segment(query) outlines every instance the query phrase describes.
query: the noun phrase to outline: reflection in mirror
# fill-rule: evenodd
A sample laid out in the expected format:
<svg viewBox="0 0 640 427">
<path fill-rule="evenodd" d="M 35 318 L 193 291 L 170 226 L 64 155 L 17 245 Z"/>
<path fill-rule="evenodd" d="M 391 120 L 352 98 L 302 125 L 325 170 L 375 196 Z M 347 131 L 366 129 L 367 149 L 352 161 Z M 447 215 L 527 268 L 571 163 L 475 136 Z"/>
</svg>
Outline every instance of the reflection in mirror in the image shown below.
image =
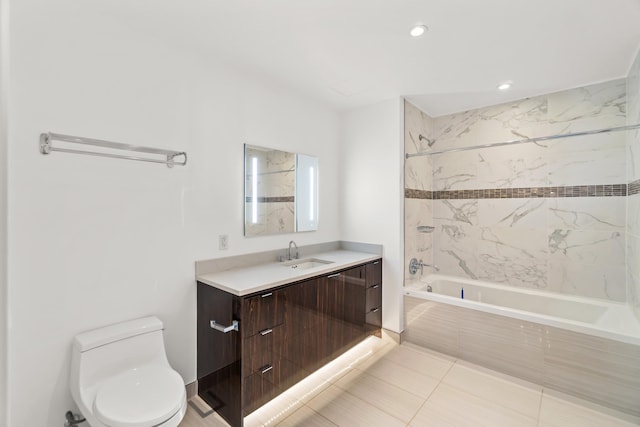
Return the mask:
<svg viewBox="0 0 640 427">
<path fill-rule="evenodd" d="M 294 153 L 260 147 L 245 145 L 245 236 L 255 236 L 282 233 L 292 233 L 295 229 L 294 205 L 295 201 L 295 165 L 296 157 Z"/>
<path fill-rule="evenodd" d="M 296 231 L 300 232 L 317 230 L 318 220 L 318 208 L 317 203 L 318 197 L 317 193 L 318 173 L 318 159 L 307 155 L 298 154 L 296 168 L 296 198 L 295 202 L 296 224 Z"/>
<path fill-rule="evenodd" d="M 297 231 L 310 231 L 317 230 L 318 222 L 318 159 L 314 157 L 245 144 L 245 237 L 284 233 L 291 233 Z"/>
</svg>

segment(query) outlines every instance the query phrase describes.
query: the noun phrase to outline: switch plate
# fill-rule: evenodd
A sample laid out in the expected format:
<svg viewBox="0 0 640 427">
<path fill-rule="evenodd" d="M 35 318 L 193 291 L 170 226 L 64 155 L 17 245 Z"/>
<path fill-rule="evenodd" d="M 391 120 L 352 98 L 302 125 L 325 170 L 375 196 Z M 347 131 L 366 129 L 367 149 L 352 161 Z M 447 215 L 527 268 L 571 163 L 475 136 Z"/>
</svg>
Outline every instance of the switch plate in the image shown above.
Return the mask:
<svg viewBox="0 0 640 427">
<path fill-rule="evenodd" d="M 228 248 L 228 235 L 224 234 L 226 235 L 219 235 L 219 250 L 227 250 Z"/>
</svg>

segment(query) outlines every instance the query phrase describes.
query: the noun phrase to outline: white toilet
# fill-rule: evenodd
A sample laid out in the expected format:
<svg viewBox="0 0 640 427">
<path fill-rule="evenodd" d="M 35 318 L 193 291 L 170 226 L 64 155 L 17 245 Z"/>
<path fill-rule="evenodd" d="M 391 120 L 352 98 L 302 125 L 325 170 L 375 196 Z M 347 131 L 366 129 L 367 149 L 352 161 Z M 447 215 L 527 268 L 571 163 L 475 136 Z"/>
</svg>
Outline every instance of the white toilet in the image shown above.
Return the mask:
<svg viewBox="0 0 640 427">
<path fill-rule="evenodd" d="M 165 353 L 162 322 L 157 317 L 149 317 L 116 324 L 76 335 L 73 345 L 70 378 L 71 395 L 91 427 L 150 427 L 154 426 L 177 427 L 185 415 L 187 406 L 185 386 L 182 377 L 170 367 Z"/>
</svg>

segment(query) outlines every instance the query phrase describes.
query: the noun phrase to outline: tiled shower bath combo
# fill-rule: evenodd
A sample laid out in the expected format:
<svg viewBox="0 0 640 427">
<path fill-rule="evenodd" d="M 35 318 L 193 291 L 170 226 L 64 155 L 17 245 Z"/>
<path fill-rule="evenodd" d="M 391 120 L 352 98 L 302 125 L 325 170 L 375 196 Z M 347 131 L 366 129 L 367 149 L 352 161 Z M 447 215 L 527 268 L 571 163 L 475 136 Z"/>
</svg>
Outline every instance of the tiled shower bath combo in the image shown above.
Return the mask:
<svg viewBox="0 0 640 427">
<path fill-rule="evenodd" d="M 405 340 L 480 364 L 640 416 L 640 239 L 640 129 L 545 141 L 413 157 L 405 161 Z M 411 154 L 483 145 L 500 142 L 640 124 L 640 55 L 626 78 L 441 117 L 434 118 L 405 102 L 405 153 Z M 427 284 L 445 280 L 453 284 L 455 277 L 501 285 L 493 290 L 497 295 L 523 289 L 513 300 L 535 298 L 536 293 L 557 300 L 546 305 L 587 304 L 601 307 L 590 323 L 572 319 L 570 313 L 531 315 L 518 308 L 485 309 L 482 304 L 451 297 L 447 300 L 426 291 Z M 437 274 L 428 267 L 412 275 L 408 269 L 411 257 L 439 267 Z"/>
</svg>

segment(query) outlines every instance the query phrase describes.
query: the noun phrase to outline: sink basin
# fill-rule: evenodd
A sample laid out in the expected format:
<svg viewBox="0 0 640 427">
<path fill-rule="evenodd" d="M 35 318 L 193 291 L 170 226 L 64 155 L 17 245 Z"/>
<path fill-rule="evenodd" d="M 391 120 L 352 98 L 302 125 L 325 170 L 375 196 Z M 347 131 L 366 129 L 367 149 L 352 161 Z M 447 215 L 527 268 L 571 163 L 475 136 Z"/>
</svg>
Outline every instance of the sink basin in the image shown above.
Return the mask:
<svg viewBox="0 0 640 427">
<path fill-rule="evenodd" d="M 315 258 L 306 258 L 308 259 L 295 260 L 287 262 L 283 264 L 286 267 L 294 269 L 308 269 L 325 265 L 333 263 L 333 261 L 329 261 Z"/>
</svg>

